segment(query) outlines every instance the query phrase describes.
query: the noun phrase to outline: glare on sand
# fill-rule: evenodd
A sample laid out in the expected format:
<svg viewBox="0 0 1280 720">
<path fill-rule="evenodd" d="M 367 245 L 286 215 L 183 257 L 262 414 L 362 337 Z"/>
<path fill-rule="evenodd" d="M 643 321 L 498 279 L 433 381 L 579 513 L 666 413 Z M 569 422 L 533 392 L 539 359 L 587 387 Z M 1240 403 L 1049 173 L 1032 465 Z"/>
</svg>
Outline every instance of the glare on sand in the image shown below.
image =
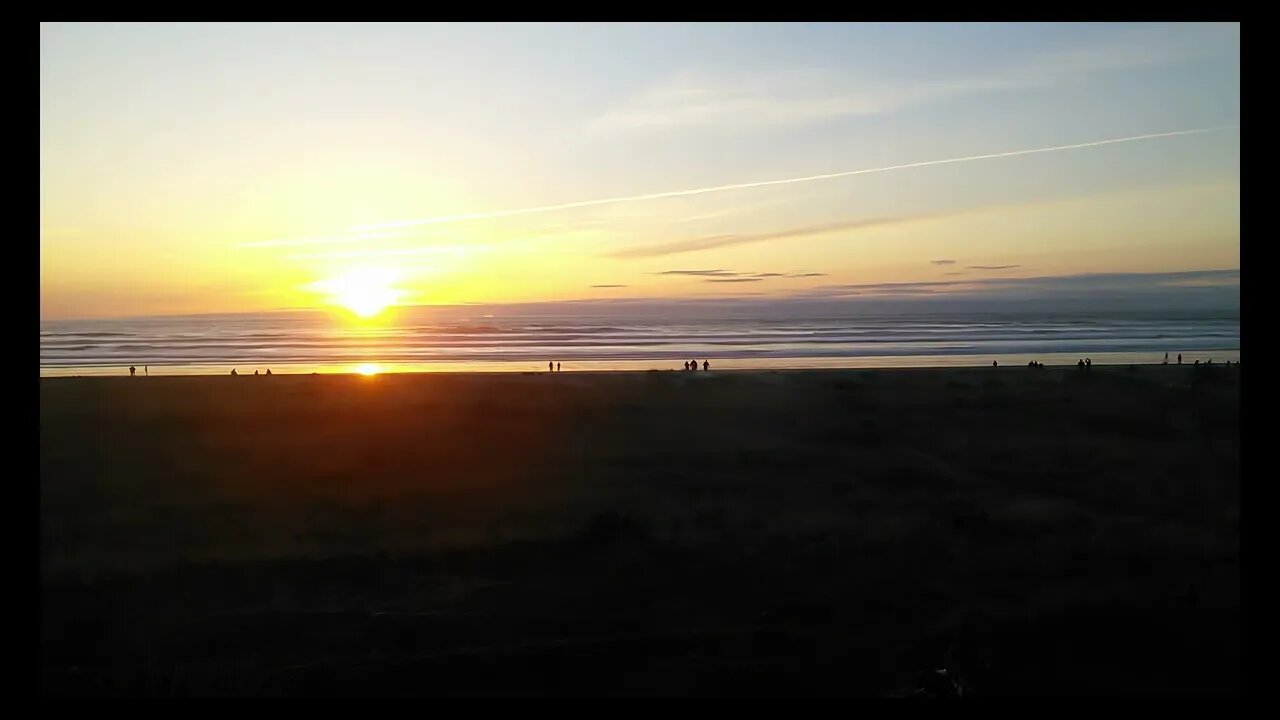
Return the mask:
<svg viewBox="0 0 1280 720">
<path fill-rule="evenodd" d="M 378 374 L 381 369 L 379 365 L 375 363 L 363 363 L 356 366 L 354 371 L 364 376 L 372 376 Z"/>
<path fill-rule="evenodd" d="M 398 278 L 394 271 L 384 268 L 361 267 L 349 270 L 335 277 L 314 284 L 315 289 L 325 293 L 333 304 L 343 307 L 363 318 L 374 317 L 399 300 L 404 292 L 394 286 Z"/>
</svg>

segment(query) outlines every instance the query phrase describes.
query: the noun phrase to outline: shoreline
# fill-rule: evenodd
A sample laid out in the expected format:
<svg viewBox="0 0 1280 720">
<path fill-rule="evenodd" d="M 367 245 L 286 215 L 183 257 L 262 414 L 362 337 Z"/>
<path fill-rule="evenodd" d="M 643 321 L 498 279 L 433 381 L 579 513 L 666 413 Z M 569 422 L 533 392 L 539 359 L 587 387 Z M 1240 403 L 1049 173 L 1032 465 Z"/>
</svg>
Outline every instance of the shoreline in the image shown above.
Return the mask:
<svg viewBox="0 0 1280 720">
<path fill-rule="evenodd" d="M 833 358 L 696 358 L 699 362 L 710 359 L 712 372 L 771 372 L 851 370 L 877 370 L 989 368 L 993 359 L 1003 367 L 1025 367 L 1029 361 L 1044 362 L 1045 369 L 1074 367 L 1077 359 L 1091 357 L 1095 366 L 1161 366 L 1163 362 L 1153 361 L 1150 352 L 1108 351 L 1089 355 L 1065 353 L 1032 353 L 847 357 Z M 547 373 L 545 362 L 515 361 L 403 363 L 384 362 L 372 357 L 347 362 L 314 364 L 266 363 L 205 363 L 182 365 L 151 365 L 152 376 L 186 377 L 227 375 L 233 366 L 241 370 L 240 375 L 253 375 L 253 370 L 271 368 L 273 375 L 344 375 L 361 374 L 394 375 L 475 374 L 490 375 Z M 680 358 L 644 360 L 562 360 L 562 372 L 614 373 L 664 371 L 683 372 Z M 128 376 L 128 366 L 104 365 L 41 368 L 39 378 Z M 1193 366 L 1195 361 L 1212 359 L 1215 364 L 1240 362 L 1240 349 L 1236 348 L 1184 351 L 1184 365 Z M 136 363 L 139 377 L 144 377 L 144 363 Z M 1178 364 L 1171 358 L 1169 366 Z"/>
</svg>

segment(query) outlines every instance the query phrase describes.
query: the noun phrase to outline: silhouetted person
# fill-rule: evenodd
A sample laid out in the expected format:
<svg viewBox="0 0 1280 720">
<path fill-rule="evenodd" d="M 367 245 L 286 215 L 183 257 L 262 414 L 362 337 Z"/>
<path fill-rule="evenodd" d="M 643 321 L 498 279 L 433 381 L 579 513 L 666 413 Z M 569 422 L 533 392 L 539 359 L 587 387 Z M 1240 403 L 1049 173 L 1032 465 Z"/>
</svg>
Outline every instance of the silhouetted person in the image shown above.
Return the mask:
<svg viewBox="0 0 1280 720">
<path fill-rule="evenodd" d="M 1091 367 L 1091 358 L 1086 358 L 1085 361 L 1086 369 L 1090 369 Z"/>
<path fill-rule="evenodd" d="M 553 362 L 549 361 L 548 365 L 548 369 L 549 373 L 554 371 Z"/>
<path fill-rule="evenodd" d="M 269 376 L 272 375 L 272 372 L 270 368 L 268 368 L 264 374 Z"/>
<path fill-rule="evenodd" d="M 561 367 L 561 363 L 557 362 L 556 365 L 556 372 L 560 372 Z"/>
<path fill-rule="evenodd" d="M 705 371 L 709 371 L 709 362 L 708 360 L 704 360 L 703 365 L 703 370 Z"/>
<path fill-rule="evenodd" d="M 1212 358 L 1211 358 L 1207 360 L 1207 364 L 1212 364 Z"/>
<path fill-rule="evenodd" d="M 690 369 L 696 371 L 697 369 L 697 364 L 696 360 L 691 360 L 690 363 Z"/>
<path fill-rule="evenodd" d="M 1164 355 L 1163 364 L 1167 365 L 1168 361 L 1168 355 L 1167 351 Z"/>
<path fill-rule="evenodd" d="M 233 376 L 237 376 L 238 375 L 237 370 L 233 368 L 230 374 Z"/>
<path fill-rule="evenodd" d="M 1177 364 L 1182 364 L 1182 355 L 1180 352 L 1177 357 Z"/>
<path fill-rule="evenodd" d="M 1083 359 L 1079 359 L 1077 365 L 1078 369 L 1083 370 L 1085 367 L 1085 363 Z"/>
<path fill-rule="evenodd" d="M 684 361 L 683 364 L 683 368 L 686 372 L 689 368 L 689 364 L 688 361 Z"/>
<path fill-rule="evenodd" d="M 254 374 L 255 376 L 259 375 L 259 371 L 255 369 Z"/>
<path fill-rule="evenodd" d="M 136 370 L 135 366 L 130 366 L 129 369 L 131 377 L 135 376 Z"/>
<path fill-rule="evenodd" d="M 1197 358 L 1194 363 L 1195 366 L 1199 366 L 1200 364 L 1200 362 Z"/>
<path fill-rule="evenodd" d="M 994 360 L 993 361 L 992 366 L 994 367 L 998 367 L 998 362 Z"/>
<path fill-rule="evenodd" d="M 144 374 L 147 376 L 149 376 L 149 366 L 144 366 Z"/>
</svg>

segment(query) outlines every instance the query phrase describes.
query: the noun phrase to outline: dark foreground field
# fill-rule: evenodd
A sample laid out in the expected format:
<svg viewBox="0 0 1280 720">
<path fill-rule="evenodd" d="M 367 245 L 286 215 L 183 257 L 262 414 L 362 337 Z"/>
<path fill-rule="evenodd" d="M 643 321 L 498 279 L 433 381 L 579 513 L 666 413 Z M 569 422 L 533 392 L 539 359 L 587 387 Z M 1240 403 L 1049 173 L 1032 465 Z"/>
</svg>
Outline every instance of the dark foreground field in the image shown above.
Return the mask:
<svg viewBox="0 0 1280 720">
<path fill-rule="evenodd" d="M 955 695 L 1240 692 L 1239 369 L 1157 366 L 1135 368 L 651 373 L 46 379 L 41 381 L 42 690 L 46 695 L 717 694 Z"/>
</svg>

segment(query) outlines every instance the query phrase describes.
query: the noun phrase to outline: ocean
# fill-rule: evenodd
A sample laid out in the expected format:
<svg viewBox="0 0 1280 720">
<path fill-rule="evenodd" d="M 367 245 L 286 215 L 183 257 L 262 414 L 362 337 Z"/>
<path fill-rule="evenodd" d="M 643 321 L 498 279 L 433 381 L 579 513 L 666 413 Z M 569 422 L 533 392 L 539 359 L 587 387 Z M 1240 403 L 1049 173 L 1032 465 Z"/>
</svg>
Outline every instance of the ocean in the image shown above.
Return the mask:
<svg viewBox="0 0 1280 720">
<path fill-rule="evenodd" d="M 1070 365 L 1087 356 L 1096 364 L 1154 364 L 1182 352 L 1185 362 L 1239 360 L 1239 313 L 1234 311 L 1129 311 L 1077 313 L 1009 312 L 1001 313 L 864 313 L 822 318 L 705 318 L 622 315 L 468 313 L 466 308 L 398 308 L 376 321 L 358 321 L 322 311 L 304 311 L 41 322 L 40 369 L 41 376 L 121 374 L 131 365 L 152 375 L 250 373 L 272 369 L 273 373 L 450 371 L 546 371 L 548 361 L 560 362 L 564 371 L 679 369 L 687 359 L 709 360 L 713 369 L 949 366 L 1002 364 L 1023 366 L 1029 361 Z"/>
</svg>

